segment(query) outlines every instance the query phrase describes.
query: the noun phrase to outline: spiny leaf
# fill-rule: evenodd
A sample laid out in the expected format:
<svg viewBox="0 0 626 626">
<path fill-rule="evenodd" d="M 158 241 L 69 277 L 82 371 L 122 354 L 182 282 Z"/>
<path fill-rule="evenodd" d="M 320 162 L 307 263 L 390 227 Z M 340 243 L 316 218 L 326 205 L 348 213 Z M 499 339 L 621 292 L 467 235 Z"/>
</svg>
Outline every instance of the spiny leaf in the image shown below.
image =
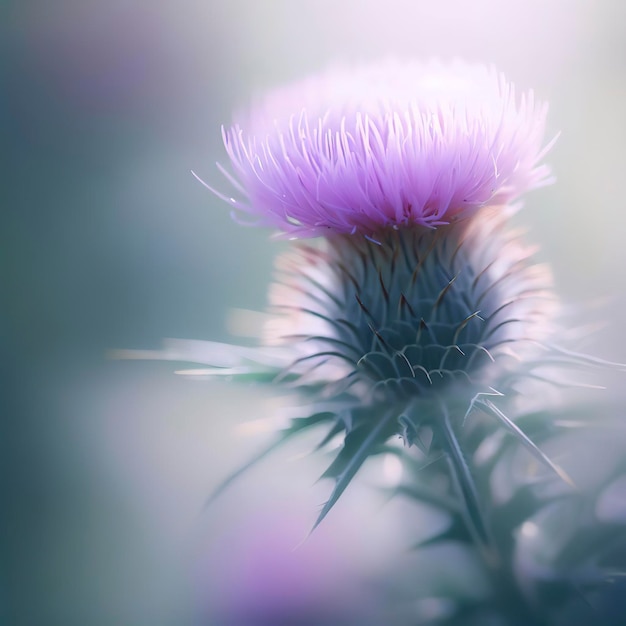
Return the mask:
<svg viewBox="0 0 626 626">
<path fill-rule="evenodd" d="M 441 427 L 439 432 L 443 439 L 444 449 L 447 454 L 452 479 L 461 498 L 465 520 L 471 533 L 479 545 L 484 549 L 486 554 L 495 557 L 495 554 L 491 554 L 493 550 L 493 542 L 485 519 L 482 512 L 482 506 L 478 496 L 476 485 L 457 438 L 452 427 L 448 410 L 444 403 L 442 403 L 443 416 L 440 422 Z"/>
<path fill-rule="evenodd" d="M 318 526 L 335 504 L 365 460 L 371 455 L 374 449 L 388 437 L 388 426 L 396 416 L 394 412 L 389 412 L 372 428 L 361 427 L 351 432 L 347 437 L 343 448 L 326 472 L 322 477 L 334 477 L 337 481 L 329 499 L 325 504 L 312 528 L 311 533 Z"/>
<path fill-rule="evenodd" d="M 513 520 L 520 520 L 521 514 L 525 519 L 529 519 L 540 512 L 545 505 L 545 501 L 536 494 L 535 484 L 517 486 L 510 499 L 503 503 L 498 505 L 497 512 L 498 519 L 503 520 L 507 523 L 513 526 Z M 560 494 L 550 494 L 550 503 L 566 500 L 571 497 L 570 493 L 562 493 Z"/>
<path fill-rule="evenodd" d="M 218 342 L 194 340 L 165 339 L 161 350 L 117 350 L 110 353 L 111 357 L 121 359 L 141 359 L 175 361 L 205 365 L 211 369 L 234 368 L 245 366 L 259 366 L 263 369 L 280 369 L 288 360 L 288 351 L 282 348 L 248 347 Z"/>
<path fill-rule="evenodd" d="M 471 543 L 473 539 L 468 531 L 468 527 L 460 515 L 456 515 L 451 517 L 449 525 L 441 531 L 429 536 L 422 540 L 416 541 L 411 545 L 411 549 L 415 551 L 435 545 L 440 545 L 449 542 L 456 542 Z"/>
<path fill-rule="evenodd" d="M 435 455 L 429 455 L 425 460 L 412 458 L 406 455 L 404 457 L 404 462 L 407 468 L 418 478 L 423 474 L 435 469 L 438 462 L 445 458 L 446 454 L 443 452 Z"/>
<path fill-rule="evenodd" d="M 223 368 L 215 367 L 178 370 L 174 374 L 195 377 L 223 377 L 240 382 L 261 383 L 270 383 L 274 381 L 280 370 L 275 369 L 264 369 L 246 366 L 241 367 Z M 296 378 L 293 375 L 291 379 Z"/>
<path fill-rule="evenodd" d="M 575 488 L 575 486 L 572 480 L 564 470 L 553 462 L 548 456 L 539 449 L 536 445 L 520 428 L 489 400 L 485 398 L 477 401 L 477 403 L 486 410 L 485 412 L 499 420 L 501 424 L 523 444 L 533 455 L 538 460 L 555 472 L 563 481 Z"/>
<path fill-rule="evenodd" d="M 343 424 L 341 420 L 337 420 L 336 422 L 316 447 L 315 450 L 320 450 L 330 442 L 333 438 L 346 429 L 345 425 Z"/>
<path fill-rule="evenodd" d="M 334 418 L 336 416 L 331 412 L 326 411 L 315 413 L 307 417 L 293 418 L 291 421 L 290 426 L 282 430 L 274 440 L 240 467 L 224 479 L 207 499 L 204 505 L 204 509 L 209 506 L 236 480 L 242 475 L 287 441 L 300 432 L 315 425 Z"/>
<path fill-rule="evenodd" d="M 327 421 L 335 420 L 337 416 L 334 411 L 317 411 L 308 416 L 292 418 L 289 427 L 285 430 L 290 434 L 294 434 L 317 424 Z"/>
<path fill-rule="evenodd" d="M 402 485 L 395 490 L 396 494 L 406 496 L 420 502 L 427 503 L 456 515 L 461 511 L 457 500 L 447 495 L 442 494 L 422 485 Z"/>
<path fill-rule="evenodd" d="M 229 486 L 243 474 L 288 440 L 292 433 L 286 431 L 251 458 L 243 465 L 233 472 L 225 479 L 224 479 L 207 499 L 204 505 L 205 509 L 211 505 Z"/>
</svg>

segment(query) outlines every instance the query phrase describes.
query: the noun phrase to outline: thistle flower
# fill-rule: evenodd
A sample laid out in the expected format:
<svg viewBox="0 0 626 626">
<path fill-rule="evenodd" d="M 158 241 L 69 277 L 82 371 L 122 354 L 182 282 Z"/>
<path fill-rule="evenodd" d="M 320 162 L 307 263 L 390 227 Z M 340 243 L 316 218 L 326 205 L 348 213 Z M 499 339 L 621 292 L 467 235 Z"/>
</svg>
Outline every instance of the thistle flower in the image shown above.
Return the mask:
<svg viewBox="0 0 626 626">
<path fill-rule="evenodd" d="M 514 87 L 492 69 L 459 63 L 387 63 L 355 70 L 337 70 L 271 93 L 222 133 L 232 169 L 219 167 L 233 186 L 237 199 L 213 190 L 236 210 L 257 217 L 257 224 L 278 229 L 280 236 L 298 240 L 277 260 L 276 278 L 270 293 L 270 317 L 257 349 L 206 343 L 184 358 L 212 366 L 200 372 L 267 381 L 294 391 L 302 401 L 297 415 L 258 458 L 305 428 L 326 427 L 320 448 L 339 435 L 344 444 L 324 475 L 336 483 L 314 526 L 318 525 L 333 506 L 364 462 L 381 451 L 396 454 L 412 463 L 419 457 L 448 482 L 449 494 L 438 494 L 425 483 L 413 488 L 419 499 L 441 504 L 452 500 L 460 524 L 493 572 L 510 571 L 512 549 L 503 540 L 478 461 L 498 427 L 562 482 L 572 484 L 566 473 L 540 449 L 522 427 L 530 411 L 520 408 L 520 400 L 545 395 L 545 385 L 564 384 L 555 375 L 565 368 L 604 363 L 555 345 L 562 333 L 549 270 L 533 261 L 534 251 L 508 223 L 524 192 L 551 182 L 549 168 L 541 162 L 551 143 L 544 143 L 546 105 L 535 102 L 532 92 L 516 95 Z M 403 440 L 405 450 L 392 444 Z"/>
<path fill-rule="evenodd" d="M 221 168 L 242 198 L 228 200 L 235 209 L 258 216 L 260 224 L 276 226 L 289 238 L 326 235 L 319 246 L 300 242 L 277 261 L 277 279 L 269 296 L 273 316 L 264 338 L 264 355 L 284 359 L 277 379 L 297 388 L 310 402 L 310 412 L 283 434 L 320 422 L 330 423 L 327 439 L 343 432 L 346 443 L 326 474 L 337 481 L 317 523 L 325 516 L 367 457 L 376 453 L 391 437 L 400 436 L 407 445 L 430 446 L 447 455 L 467 512 L 467 520 L 481 545 L 489 545 L 488 528 L 456 434 L 473 408 L 479 407 L 516 436 L 542 462 L 564 475 L 495 404 L 492 399 L 512 394 L 519 379 L 535 375 L 534 367 L 552 334 L 555 301 L 551 293 L 549 272 L 532 261 L 532 250 L 519 241 L 519 233 L 507 232 L 507 221 L 522 193 L 550 181 L 548 167 L 542 163 L 546 106 L 535 103 L 532 91 L 517 97 L 513 86 L 493 70 L 459 63 L 449 64 L 388 63 L 353 71 L 338 70 L 271 93 L 223 134 L 234 175 Z"/>
</svg>

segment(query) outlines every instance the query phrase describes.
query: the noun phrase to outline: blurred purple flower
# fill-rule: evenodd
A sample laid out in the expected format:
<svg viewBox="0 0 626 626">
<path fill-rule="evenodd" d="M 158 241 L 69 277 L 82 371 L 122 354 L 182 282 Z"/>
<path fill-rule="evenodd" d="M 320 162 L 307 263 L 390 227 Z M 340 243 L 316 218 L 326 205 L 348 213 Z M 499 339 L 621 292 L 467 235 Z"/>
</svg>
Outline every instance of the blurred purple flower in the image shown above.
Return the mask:
<svg viewBox="0 0 626 626">
<path fill-rule="evenodd" d="M 363 569 L 364 564 L 350 552 L 350 540 L 343 536 L 341 526 L 336 534 L 318 535 L 313 546 L 311 542 L 294 549 L 301 541 L 302 528 L 308 523 L 292 512 L 279 510 L 268 514 L 253 514 L 227 531 L 199 563 L 198 582 L 199 607 L 205 618 L 202 623 L 224 626 L 263 626 L 339 624 L 343 626 L 364 626 L 380 623 L 381 598 L 373 596 Z"/>
</svg>

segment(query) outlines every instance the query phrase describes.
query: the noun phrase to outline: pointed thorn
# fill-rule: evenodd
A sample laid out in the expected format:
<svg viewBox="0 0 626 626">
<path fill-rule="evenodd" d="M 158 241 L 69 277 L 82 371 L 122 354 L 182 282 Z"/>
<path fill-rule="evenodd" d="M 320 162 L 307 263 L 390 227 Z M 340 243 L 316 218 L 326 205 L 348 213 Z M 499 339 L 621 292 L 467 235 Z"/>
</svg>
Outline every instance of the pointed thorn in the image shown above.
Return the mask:
<svg viewBox="0 0 626 626">
<path fill-rule="evenodd" d="M 578 489 L 574 482 L 564 469 L 559 466 L 555 463 L 542 451 L 538 447 L 523 431 L 494 404 L 489 399 L 482 399 L 477 401 L 481 406 L 487 409 L 487 413 L 498 419 L 502 425 L 522 443 L 533 455 L 536 459 L 540 461 L 549 468 L 562 480 L 571 487 Z"/>
<path fill-rule="evenodd" d="M 402 310 L 405 306 L 409 311 L 412 317 L 416 317 L 415 311 L 414 310 L 410 303 L 403 292 L 400 293 L 399 306 L 399 311 L 403 311 Z"/>
<path fill-rule="evenodd" d="M 385 302 L 388 303 L 389 301 L 389 293 L 384 283 L 381 270 L 379 268 L 378 275 L 379 281 Z"/>
<path fill-rule="evenodd" d="M 451 279 L 450 279 L 446 286 L 441 290 L 432 308 L 433 312 L 439 307 L 443 299 L 450 289 L 458 277 L 459 275 L 458 273 Z"/>
<path fill-rule="evenodd" d="M 378 440 L 384 432 L 392 419 L 396 417 L 395 412 L 389 411 L 371 430 L 352 455 L 337 477 L 334 489 L 332 490 L 330 498 L 324 505 L 310 532 L 312 533 L 319 525 L 330 511 L 362 465 L 369 456 L 374 448 L 379 442 Z"/>
</svg>

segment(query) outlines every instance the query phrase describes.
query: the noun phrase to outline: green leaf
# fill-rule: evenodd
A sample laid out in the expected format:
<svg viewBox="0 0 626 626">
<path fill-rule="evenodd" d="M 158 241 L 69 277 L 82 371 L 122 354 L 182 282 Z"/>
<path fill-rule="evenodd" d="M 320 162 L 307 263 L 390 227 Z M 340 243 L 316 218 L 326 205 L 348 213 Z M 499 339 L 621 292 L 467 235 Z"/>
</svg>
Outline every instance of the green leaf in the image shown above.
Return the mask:
<svg viewBox="0 0 626 626">
<path fill-rule="evenodd" d="M 323 478 L 330 477 L 335 478 L 336 483 L 329 499 L 325 504 L 311 530 L 313 532 L 329 512 L 342 494 L 363 463 L 384 440 L 390 435 L 389 426 L 396 417 L 396 412 L 389 412 L 378 422 L 372 427 L 361 426 L 347 435 L 343 448 L 330 466 L 323 475 Z"/>
<path fill-rule="evenodd" d="M 472 544 L 473 538 L 469 532 L 467 525 L 460 515 L 455 515 L 450 517 L 448 525 L 442 531 L 427 537 L 422 540 L 414 542 L 411 546 L 411 550 L 416 551 L 433 546 L 451 542 L 467 544 Z"/>
<path fill-rule="evenodd" d="M 483 548 L 486 557 L 496 558 L 493 552 L 494 543 L 487 522 L 483 513 L 475 482 L 451 423 L 447 407 L 442 403 L 443 416 L 439 423 L 440 427 L 439 433 L 443 440 L 443 446 L 449 463 L 451 477 L 461 500 L 463 516 L 470 532 L 477 544 Z"/>
<path fill-rule="evenodd" d="M 263 366 L 240 366 L 229 368 L 211 367 L 177 370 L 175 373 L 182 376 L 216 378 L 227 378 L 234 381 L 246 383 L 267 384 L 274 382 L 279 373 L 277 369 L 264 368 Z M 282 378 L 282 381 L 288 382 L 295 379 L 295 375 L 290 378 Z"/>
<path fill-rule="evenodd" d="M 262 460 L 269 454 L 286 442 L 290 438 L 292 433 L 288 431 L 284 431 L 281 435 L 258 453 L 224 479 L 206 500 L 204 505 L 204 509 L 208 508 L 228 487 L 242 475 Z"/>
<path fill-rule="evenodd" d="M 541 451 L 531 439 L 509 418 L 488 399 L 481 399 L 476 402 L 484 409 L 486 413 L 498 419 L 508 432 L 514 435 L 518 441 L 524 445 L 533 455 L 537 459 L 558 475 L 564 482 L 573 487 L 575 486 L 572 480 L 564 470 L 553 462 L 545 453 Z"/>
<path fill-rule="evenodd" d="M 453 514 L 459 514 L 460 508 L 458 501 L 446 494 L 443 494 L 423 485 L 403 485 L 394 490 L 398 495 L 402 495 L 423 503 L 429 504 Z"/>
<path fill-rule="evenodd" d="M 272 442 L 251 458 L 243 465 L 233 472 L 222 481 L 205 502 L 204 508 L 209 506 L 235 481 L 242 475 L 295 435 L 318 424 L 335 419 L 336 417 L 334 413 L 327 411 L 314 413 L 305 417 L 293 418 L 289 427 L 282 430 Z"/>
</svg>

